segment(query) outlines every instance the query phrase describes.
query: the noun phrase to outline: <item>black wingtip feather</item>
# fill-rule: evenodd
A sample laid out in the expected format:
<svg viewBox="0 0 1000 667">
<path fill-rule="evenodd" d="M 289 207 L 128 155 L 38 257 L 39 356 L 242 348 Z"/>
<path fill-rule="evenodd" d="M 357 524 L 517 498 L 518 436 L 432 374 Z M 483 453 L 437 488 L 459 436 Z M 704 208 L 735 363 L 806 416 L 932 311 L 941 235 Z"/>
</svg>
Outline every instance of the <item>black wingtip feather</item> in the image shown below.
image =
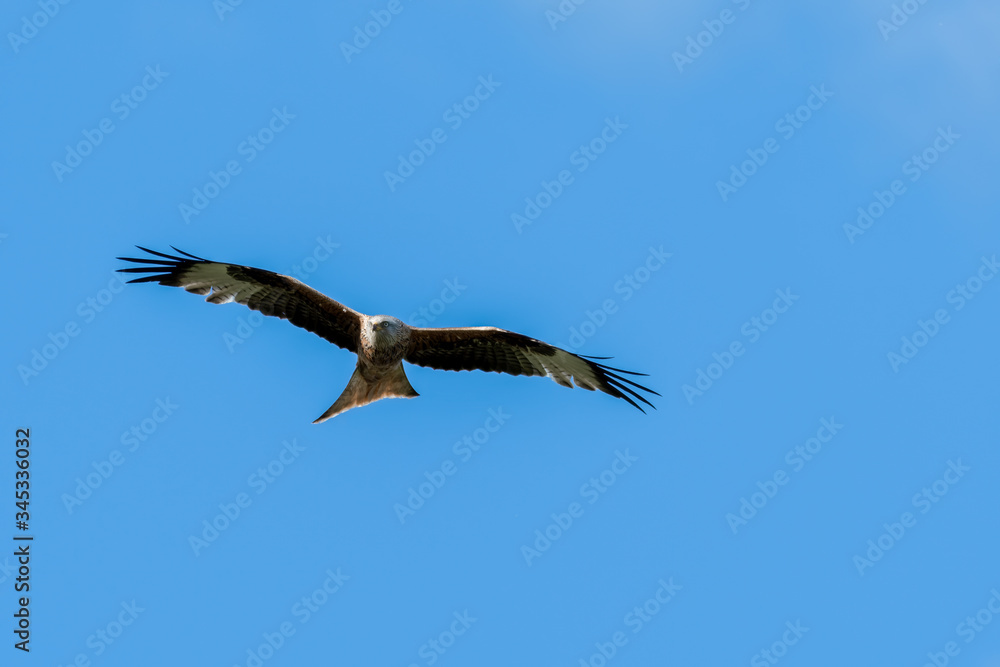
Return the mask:
<svg viewBox="0 0 1000 667">
<path fill-rule="evenodd" d="M 177 256 L 168 254 L 137 245 L 136 248 L 155 257 L 118 257 L 119 260 L 131 262 L 141 265 L 119 269 L 116 272 L 129 273 L 146 273 L 154 275 L 141 276 L 126 282 L 131 283 L 158 282 L 162 284 L 166 281 L 176 276 L 176 272 L 185 268 L 197 262 L 205 262 L 210 261 L 185 252 L 171 246 L 174 250 L 185 256 Z"/>
<path fill-rule="evenodd" d="M 197 261 L 203 261 L 201 262 L 210 261 L 200 257 L 196 256 L 179 249 L 175 246 L 171 246 L 172 249 L 181 254 Z"/>
<path fill-rule="evenodd" d="M 165 263 L 163 260 L 143 258 L 119 257 L 115 259 L 117 259 L 125 261 L 129 261 L 137 263 L 150 264 L 162 265 Z"/>
<path fill-rule="evenodd" d="M 617 372 L 640 376 L 648 376 L 648 374 L 626 370 L 604 365 L 605 364 L 595 364 L 604 369 L 612 370 Z M 611 359 L 614 357 L 606 356 L 575 355 L 584 359 L 593 360 L 606 360 Z"/>
<path fill-rule="evenodd" d="M 639 389 L 658 396 L 662 396 L 658 392 L 630 380 L 617 375 L 613 373 L 606 373 L 608 376 L 613 378 L 617 381 L 626 383 L 635 387 Z"/>
<path fill-rule="evenodd" d="M 607 392 L 617 398 L 621 398 L 645 414 L 644 408 L 635 401 L 638 400 L 652 408 L 657 409 L 648 399 L 640 394 L 637 390 L 660 396 L 658 392 L 619 375 L 615 372 L 625 373 L 633 375 L 648 375 L 610 367 L 596 362 L 589 361 L 599 372 L 607 386 L 613 391 Z M 584 357 L 588 359 L 593 359 L 596 357 Z"/>
<path fill-rule="evenodd" d="M 154 275 L 144 276 L 127 281 L 127 284 L 133 283 L 152 282 L 160 282 L 171 277 L 171 274 L 160 274 Z"/>
<path fill-rule="evenodd" d="M 621 396 L 624 398 L 626 393 L 629 395 L 651 407 L 655 407 L 648 399 L 632 389 L 616 382 L 611 386 L 613 386 L 624 394 Z"/>
<path fill-rule="evenodd" d="M 644 409 L 632 399 L 629 395 L 625 393 L 619 392 L 618 397 L 623 399 L 644 414 L 646 414 Z M 652 407 L 652 404 L 633 392 L 629 392 L 637 398 Z M 616 389 L 619 387 L 615 387 Z"/>
<path fill-rule="evenodd" d="M 146 267 L 132 267 L 124 268 L 116 270 L 117 272 L 134 273 L 145 273 L 161 271 L 163 270 L 163 266 L 150 267 Z"/>
<path fill-rule="evenodd" d="M 617 372 L 635 376 L 644 376 L 648 377 L 649 374 L 622 369 L 614 367 L 607 366 L 601 365 L 601 367 L 610 370 Z"/>
<path fill-rule="evenodd" d="M 137 245 L 136 247 L 145 252 L 168 259 L 174 261 L 182 260 L 181 258 L 156 251 Z"/>
</svg>

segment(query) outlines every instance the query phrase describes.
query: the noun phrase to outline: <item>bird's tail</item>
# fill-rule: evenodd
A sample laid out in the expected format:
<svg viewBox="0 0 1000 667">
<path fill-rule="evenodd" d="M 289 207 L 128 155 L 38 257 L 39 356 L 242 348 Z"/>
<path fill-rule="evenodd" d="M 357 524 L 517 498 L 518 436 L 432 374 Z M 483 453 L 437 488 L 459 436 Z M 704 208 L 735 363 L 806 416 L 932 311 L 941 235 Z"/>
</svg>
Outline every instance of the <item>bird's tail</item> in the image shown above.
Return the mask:
<svg viewBox="0 0 1000 667">
<path fill-rule="evenodd" d="M 373 382 L 368 382 L 356 368 L 349 381 L 347 386 L 341 395 L 326 412 L 312 423 L 320 423 L 352 408 L 358 407 L 385 398 L 399 397 L 404 398 L 412 398 L 420 395 L 411 387 L 401 363 L 394 368 Z"/>
</svg>

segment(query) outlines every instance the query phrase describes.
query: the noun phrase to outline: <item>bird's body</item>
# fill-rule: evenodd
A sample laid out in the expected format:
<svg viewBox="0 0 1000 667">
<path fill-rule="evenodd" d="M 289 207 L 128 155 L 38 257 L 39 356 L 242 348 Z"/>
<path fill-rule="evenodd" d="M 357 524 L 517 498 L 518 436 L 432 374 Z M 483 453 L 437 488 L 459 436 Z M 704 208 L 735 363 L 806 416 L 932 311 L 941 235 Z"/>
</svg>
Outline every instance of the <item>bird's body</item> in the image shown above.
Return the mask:
<svg viewBox="0 0 1000 667">
<path fill-rule="evenodd" d="M 641 410 L 635 399 L 652 406 L 637 390 L 657 393 L 615 373 L 642 375 L 609 367 L 584 357 L 516 333 L 493 327 L 432 328 L 411 327 L 394 317 L 384 315 L 370 316 L 357 312 L 290 277 L 257 268 L 209 261 L 178 250 L 182 257 L 139 248 L 162 259 L 138 258 L 118 258 L 141 265 L 119 271 L 149 274 L 128 282 L 156 282 L 206 296 L 210 303 L 239 302 L 266 315 L 283 318 L 357 354 L 357 366 L 341 396 L 316 420 L 316 424 L 343 412 L 383 398 L 417 396 L 405 374 L 402 361 L 445 370 L 481 370 L 513 374 L 548 376 L 563 386 L 599 390 L 626 401 Z"/>
<path fill-rule="evenodd" d="M 410 328 L 398 319 L 382 315 L 373 317 L 362 315 L 359 338 L 357 366 L 342 395 L 316 422 L 321 422 L 353 407 L 358 407 L 382 398 L 395 397 L 407 398 L 419 396 L 406 377 L 402 364 L 411 336 Z"/>
</svg>

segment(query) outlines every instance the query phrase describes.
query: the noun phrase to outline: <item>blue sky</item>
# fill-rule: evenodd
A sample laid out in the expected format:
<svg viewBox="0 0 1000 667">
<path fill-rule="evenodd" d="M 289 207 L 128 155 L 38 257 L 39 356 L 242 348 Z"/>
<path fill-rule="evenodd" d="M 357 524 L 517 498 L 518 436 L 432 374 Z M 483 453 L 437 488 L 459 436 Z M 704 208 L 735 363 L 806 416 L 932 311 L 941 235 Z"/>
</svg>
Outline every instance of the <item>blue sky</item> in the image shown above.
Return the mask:
<svg viewBox="0 0 1000 667">
<path fill-rule="evenodd" d="M 106 8 L 87 3 L 20 0 L 5 6 L 2 272 L 9 288 L 3 350 L 3 430 L 11 453 L 17 428 L 30 428 L 30 529 L 14 528 L 15 454 L 4 458 L 4 535 L 30 534 L 30 654 L 7 633 L 2 664 L 91 665 L 511 665 L 1000 665 L 1000 574 L 997 569 L 997 310 L 1000 305 L 996 181 L 1000 9 L 983 2 L 775 4 L 751 0 L 696 2 L 341 3 L 163 2 Z M 358 310 L 428 326 L 498 325 L 648 374 L 657 409 L 643 415 L 620 400 L 534 378 L 407 368 L 419 399 L 383 401 L 312 426 L 348 382 L 355 358 L 311 334 L 235 305 L 212 306 L 178 289 L 121 283 L 114 272 L 137 244 L 289 273 Z M 0 605 L 15 614 L 16 558 L 0 556 Z"/>
</svg>

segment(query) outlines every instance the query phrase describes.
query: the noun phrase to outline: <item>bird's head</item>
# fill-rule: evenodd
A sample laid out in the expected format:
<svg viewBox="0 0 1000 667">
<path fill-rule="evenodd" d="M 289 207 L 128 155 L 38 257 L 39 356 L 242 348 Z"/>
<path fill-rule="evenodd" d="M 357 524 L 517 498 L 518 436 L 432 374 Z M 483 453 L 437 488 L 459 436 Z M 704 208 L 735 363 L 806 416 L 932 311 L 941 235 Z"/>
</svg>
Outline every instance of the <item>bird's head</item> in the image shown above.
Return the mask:
<svg viewBox="0 0 1000 667">
<path fill-rule="evenodd" d="M 402 321 L 394 317 L 382 315 L 380 315 L 369 318 L 368 325 L 371 340 L 377 343 L 382 342 L 393 341 L 397 339 L 405 326 Z"/>
</svg>

